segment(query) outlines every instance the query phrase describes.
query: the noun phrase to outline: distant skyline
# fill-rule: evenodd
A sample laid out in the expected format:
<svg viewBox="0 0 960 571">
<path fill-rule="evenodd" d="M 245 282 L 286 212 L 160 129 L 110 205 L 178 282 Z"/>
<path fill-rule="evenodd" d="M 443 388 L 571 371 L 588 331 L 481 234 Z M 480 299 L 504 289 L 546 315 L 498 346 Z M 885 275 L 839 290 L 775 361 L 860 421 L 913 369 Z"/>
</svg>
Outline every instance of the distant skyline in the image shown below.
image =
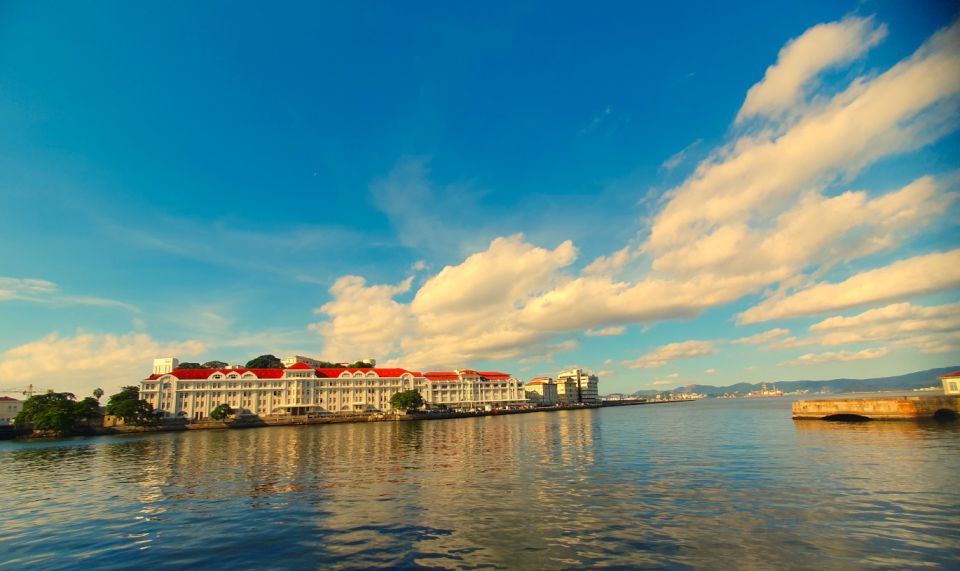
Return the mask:
<svg viewBox="0 0 960 571">
<path fill-rule="evenodd" d="M 347 362 L 374 356 L 379 364 L 423 371 L 464 367 L 506 371 L 525 381 L 574 365 L 600 374 L 602 393 L 782 380 L 879 377 L 951 365 L 960 361 L 960 138 L 960 26 L 955 2 L 828 2 L 578 6 L 534 2 L 457 6 L 444 3 L 286 4 L 281 8 L 247 3 L 65 3 L 12 1 L 0 5 L 0 347 L 0 389 L 32 385 L 86 395 L 97 385 L 110 392 L 147 376 L 153 357 L 241 363 L 266 352 Z"/>
</svg>

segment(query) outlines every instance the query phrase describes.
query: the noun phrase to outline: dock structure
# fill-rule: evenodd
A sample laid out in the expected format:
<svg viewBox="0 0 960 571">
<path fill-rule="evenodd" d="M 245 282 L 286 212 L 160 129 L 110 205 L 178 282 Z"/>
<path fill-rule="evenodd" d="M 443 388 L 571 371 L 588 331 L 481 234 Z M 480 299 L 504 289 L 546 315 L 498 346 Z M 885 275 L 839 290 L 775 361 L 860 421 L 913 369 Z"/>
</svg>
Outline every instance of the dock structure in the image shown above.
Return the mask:
<svg viewBox="0 0 960 571">
<path fill-rule="evenodd" d="M 796 401 L 792 406 L 792 418 L 796 420 L 912 420 L 925 419 L 948 420 L 957 419 L 960 414 L 960 396 L 925 396 L 817 399 Z"/>
</svg>

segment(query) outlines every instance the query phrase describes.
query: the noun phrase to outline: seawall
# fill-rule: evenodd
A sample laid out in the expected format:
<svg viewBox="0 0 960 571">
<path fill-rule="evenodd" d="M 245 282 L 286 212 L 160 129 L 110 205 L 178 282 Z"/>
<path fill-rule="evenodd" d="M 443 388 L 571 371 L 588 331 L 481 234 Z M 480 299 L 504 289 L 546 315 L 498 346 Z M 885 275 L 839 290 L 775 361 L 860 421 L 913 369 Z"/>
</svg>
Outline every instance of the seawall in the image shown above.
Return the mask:
<svg viewBox="0 0 960 571">
<path fill-rule="evenodd" d="M 897 397 L 847 398 L 802 400 L 792 404 L 792 418 L 799 420 L 911 420 L 936 418 L 941 419 L 956 418 L 960 413 L 960 396 L 903 396 Z"/>
</svg>

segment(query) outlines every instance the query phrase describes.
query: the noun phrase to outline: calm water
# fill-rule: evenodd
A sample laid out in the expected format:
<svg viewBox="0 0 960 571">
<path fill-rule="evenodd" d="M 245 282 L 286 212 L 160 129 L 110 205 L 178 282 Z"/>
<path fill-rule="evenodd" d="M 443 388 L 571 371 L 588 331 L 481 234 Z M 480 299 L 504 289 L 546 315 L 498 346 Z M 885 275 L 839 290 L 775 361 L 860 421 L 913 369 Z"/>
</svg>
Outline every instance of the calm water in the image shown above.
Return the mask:
<svg viewBox="0 0 960 571">
<path fill-rule="evenodd" d="M 734 568 L 747 569 L 956 568 L 960 559 L 960 426 L 929 423 L 840 424 L 789 420 L 789 399 L 727 400 L 426 422 L 363 424 L 161 434 L 30 443 L 0 442 L 0 568 L 154 568 L 196 566 L 230 569 L 395 567 L 561 569 L 595 565 L 624 568 Z"/>
</svg>

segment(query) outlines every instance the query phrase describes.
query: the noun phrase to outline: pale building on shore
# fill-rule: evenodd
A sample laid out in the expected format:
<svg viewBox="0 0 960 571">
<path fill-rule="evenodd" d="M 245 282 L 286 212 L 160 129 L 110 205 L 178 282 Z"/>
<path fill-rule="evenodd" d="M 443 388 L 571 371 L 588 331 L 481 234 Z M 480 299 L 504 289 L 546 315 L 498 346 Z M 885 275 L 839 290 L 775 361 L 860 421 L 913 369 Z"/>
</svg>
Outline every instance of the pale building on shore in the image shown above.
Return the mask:
<svg viewBox="0 0 960 571">
<path fill-rule="evenodd" d="M 17 415 L 22 411 L 23 405 L 23 401 L 10 397 L 4 396 L 0 396 L 0 425 L 12 425 Z"/>
<path fill-rule="evenodd" d="M 558 373 L 557 377 L 558 399 L 563 404 L 584 404 L 599 405 L 600 401 L 598 389 L 599 379 L 597 375 L 580 368 L 573 368 Z"/>
<path fill-rule="evenodd" d="M 155 359 L 153 373 L 140 383 L 141 397 L 166 417 L 205 418 L 218 404 L 227 404 L 236 411 L 260 416 L 317 413 L 358 413 L 390 410 L 389 400 L 395 393 L 407 390 L 418 390 L 429 405 L 458 409 L 517 406 L 526 402 L 520 381 L 505 373 L 464 370 L 423 374 L 398 368 L 315 368 L 304 362 L 297 362 L 287 368 L 273 369 L 227 368 L 219 369 L 176 369 L 177 360 L 172 358 Z"/>
<path fill-rule="evenodd" d="M 960 371 L 953 371 L 955 372 L 948 373 L 939 377 L 943 386 L 944 395 L 960 395 Z"/>
<path fill-rule="evenodd" d="M 557 384 L 551 377 L 538 377 L 533 379 L 524 385 L 525 393 L 526 398 L 532 403 L 542 406 L 553 406 L 559 403 Z"/>
</svg>

